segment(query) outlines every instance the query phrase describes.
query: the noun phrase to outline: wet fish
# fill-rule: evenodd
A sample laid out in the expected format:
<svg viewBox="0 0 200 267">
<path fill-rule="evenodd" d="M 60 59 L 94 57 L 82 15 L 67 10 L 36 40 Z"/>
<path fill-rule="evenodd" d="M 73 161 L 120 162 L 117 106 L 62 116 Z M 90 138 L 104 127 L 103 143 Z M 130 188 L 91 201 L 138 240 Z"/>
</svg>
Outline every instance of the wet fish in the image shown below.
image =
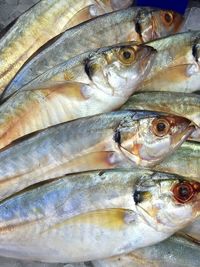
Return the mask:
<svg viewBox="0 0 200 267">
<path fill-rule="evenodd" d="M 182 116 L 194 122 L 196 126 L 196 129 L 188 139 L 195 141 L 200 141 L 200 96 L 196 94 L 190 94 L 171 92 L 146 92 L 144 93 L 136 94 L 129 98 L 128 100 L 122 108 L 123 109 L 129 109 L 148 110 L 165 112 L 170 114 L 174 114 L 180 116 Z"/>
<path fill-rule="evenodd" d="M 16 139 L 32 132 L 46 128 L 50 126 L 77 118 L 115 110 L 123 104 L 136 89 L 138 85 L 150 70 L 155 56 L 155 50 L 150 47 L 144 46 L 137 46 L 132 43 L 128 45 L 120 45 L 102 49 L 95 52 L 89 52 L 75 58 L 64 64 L 61 72 L 57 75 L 60 82 L 54 81 L 32 90 L 19 90 L 5 102 L 0 107 L 0 148 L 2 148 Z M 70 82 L 65 81 L 71 79 L 82 83 Z M 44 77 L 48 77 L 47 73 Z"/>
<path fill-rule="evenodd" d="M 69 28 L 93 17 L 112 11 L 110 1 L 92 0 L 43 0 L 23 14 L 17 21 L 1 39 L 0 46 L 0 92 L 2 92 L 18 71 L 27 60 L 31 56 L 43 45 L 49 40 Z"/>
<path fill-rule="evenodd" d="M 199 172 L 200 174 L 200 144 L 196 142 L 184 142 L 171 156 L 166 158 L 165 160 L 154 167 L 155 170 L 160 171 L 178 174 L 183 176 L 192 178 L 198 181 L 200 181 Z"/>
<path fill-rule="evenodd" d="M 144 93 L 136 94 L 130 97 L 122 108 L 123 109 L 129 109 L 148 110 L 152 110 L 164 112 L 177 115 L 182 116 L 194 122 L 198 126 L 200 127 L 200 96 L 196 94 L 190 94 L 171 92 L 146 92 Z"/>
<path fill-rule="evenodd" d="M 113 13 L 101 16 L 67 31 L 54 41 L 51 45 L 44 49 L 30 60 L 19 72 L 8 87 L 6 89 L 3 95 L 4 99 L 17 90 L 22 87 L 42 73 L 74 56 L 80 54 L 89 50 L 122 42 L 133 41 L 144 42 L 159 37 L 164 36 L 177 31 L 182 21 L 182 17 L 177 13 L 170 11 L 157 10 L 148 8 L 137 8 L 133 7 L 125 10 L 113 12 Z"/>
<path fill-rule="evenodd" d="M 187 119 L 181 117 L 165 115 L 153 112 L 133 111 L 119 111 L 80 119 L 57 125 L 35 133 L 30 136 L 26 136 L 4 149 L 0 150 L 0 198 L 2 199 L 34 183 L 61 176 L 65 174 L 93 170 L 111 169 L 123 167 L 146 166 L 150 167 L 158 163 L 180 146 L 183 141 L 190 135 L 194 128 Z"/>
<path fill-rule="evenodd" d="M 200 30 L 195 32 L 190 31 L 185 33 L 181 33 L 147 43 L 151 46 L 155 48 L 158 52 L 153 66 L 149 74 L 146 79 L 141 86 L 140 90 L 147 91 L 166 91 L 185 92 L 190 93 L 199 90 L 200 86 Z"/>
<path fill-rule="evenodd" d="M 105 258 L 129 252 L 139 248 L 157 243 L 165 239 L 192 221 L 198 216 L 200 211 L 199 199 L 200 183 L 186 180 L 179 176 L 140 170 L 135 170 L 131 172 L 97 172 L 80 174 L 63 177 L 45 185 L 27 190 L 0 203 L 0 255 L 10 257 L 47 262 L 78 262 Z"/>
<path fill-rule="evenodd" d="M 137 267 L 170 267 L 199 267 L 199 260 L 200 246 L 197 244 L 178 235 L 174 235 L 168 239 L 158 244 L 137 250 L 131 253 L 126 255 L 118 256 L 105 260 L 94 261 L 92 264 L 93 267 Z"/>
</svg>

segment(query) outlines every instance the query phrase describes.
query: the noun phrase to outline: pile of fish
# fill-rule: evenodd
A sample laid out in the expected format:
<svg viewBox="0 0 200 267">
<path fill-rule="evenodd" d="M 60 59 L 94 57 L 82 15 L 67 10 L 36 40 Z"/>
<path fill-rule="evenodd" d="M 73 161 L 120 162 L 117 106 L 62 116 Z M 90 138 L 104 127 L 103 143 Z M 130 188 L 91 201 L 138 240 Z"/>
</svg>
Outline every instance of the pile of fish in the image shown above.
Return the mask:
<svg viewBox="0 0 200 267">
<path fill-rule="evenodd" d="M 135 7 L 131 1 L 107 0 L 41 0 L 19 18 L 1 38 L 0 47 L 0 256 L 32 261 L 52 263 L 75 263 L 67 266 L 86 266 L 103 267 L 154 267 L 175 267 L 200 266 L 199 254 L 200 230 L 200 129 L 200 97 L 198 93 L 200 89 L 200 31 L 190 31 L 179 33 L 184 18 L 174 11 L 145 7 Z"/>
</svg>

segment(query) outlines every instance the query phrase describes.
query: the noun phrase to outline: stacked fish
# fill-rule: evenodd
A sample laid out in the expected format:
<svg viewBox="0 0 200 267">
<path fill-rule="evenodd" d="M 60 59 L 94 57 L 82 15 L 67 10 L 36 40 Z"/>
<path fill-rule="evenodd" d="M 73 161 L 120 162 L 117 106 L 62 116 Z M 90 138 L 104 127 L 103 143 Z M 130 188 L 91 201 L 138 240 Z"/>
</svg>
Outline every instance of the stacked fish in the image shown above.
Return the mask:
<svg viewBox="0 0 200 267">
<path fill-rule="evenodd" d="M 184 19 L 176 12 L 151 8 L 132 7 L 132 1 L 108 0 L 42 0 L 21 16 L 11 28 L 1 37 L 0 48 L 0 186 L 0 256 L 36 261 L 58 263 L 67 263 L 91 261 L 94 267 L 129 266 L 200 266 L 198 242 L 200 238 L 198 215 L 200 215 L 200 96 L 194 93 L 200 89 L 200 31 L 177 33 Z M 191 251 L 193 257 L 185 260 L 186 251 Z M 175 258 L 167 259 L 169 250 L 173 251 Z M 168 238 L 179 231 L 179 235 Z M 164 265 L 167 260 L 170 265 Z M 188 225 L 195 221 L 193 226 Z"/>
</svg>

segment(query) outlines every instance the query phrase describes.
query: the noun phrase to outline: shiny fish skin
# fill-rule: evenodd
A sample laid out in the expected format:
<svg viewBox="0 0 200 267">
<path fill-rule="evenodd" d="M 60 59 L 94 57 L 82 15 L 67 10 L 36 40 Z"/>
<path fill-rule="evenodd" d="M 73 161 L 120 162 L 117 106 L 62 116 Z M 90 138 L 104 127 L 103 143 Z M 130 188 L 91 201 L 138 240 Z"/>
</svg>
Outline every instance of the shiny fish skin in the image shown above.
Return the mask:
<svg viewBox="0 0 200 267">
<path fill-rule="evenodd" d="M 189 138 L 189 140 L 200 142 L 200 96 L 196 94 L 190 94 L 171 92 L 145 92 L 131 96 L 122 108 L 123 109 L 130 109 L 147 110 L 165 112 L 170 114 L 174 114 L 178 116 L 182 116 L 192 121 L 197 126 L 196 129 Z"/>
<path fill-rule="evenodd" d="M 177 199 L 174 189 L 183 185 L 200 187 L 200 183 L 187 182 L 178 176 L 135 169 L 133 172 L 115 171 L 85 173 L 67 176 L 31 190 L 27 190 L 2 202 L 0 206 L 0 255 L 10 257 L 47 262 L 76 262 L 100 259 L 129 252 L 138 248 L 154 244 L 165 239 L 195 219 L 199 214 L 199 188 L 193 198 L 181 205 Z"/>
<path fill-rule="evenodd" d="M 0 200 L 34 183 L 61 176 L 65 174 L 91 170 L 110 169 L 122 167 L 147 166 L 153 166 L 175 150 L 190 135 L 194 128 L 190 126 L 190 121 L 181 117 L 162 115 L 154 112 L 130 111 L 121 111 L 84 118 L 57 125 L 24 137 L 6 148 L 0 151 Z M 169 128 L 167 132 L 160 137 L 157 128 L 160 122 L 168 124 Z"/>
<path fill-rule="evenodd" d="M 188 267 L 199 267 L 200 261 L 199 259 L 200 247 L 199 245 L 178 235 L 174 235 L 168 239 L 158 244 L 137 250 L 129 254 L 116 257 L 105 260 L 101 260 L 92 262 L 92 266 L 95 267 L 139 267 L 143 266 L 144 267 Z"/>
<path fill-rule="evenodd" d="M 190 94 L 171 92 L 146 92 L 131 96 L 122 108 L 123 109 L 129 109 L 148 110 L 159 111 L 177 115 L 182 116 L 190 120 L 195 123 L 200 128 L 200 96 L 196 94 Z"/>
<path fill-rule="evenodd" d="M 54 81 L 41 87 L 38 87 L 33 90 L 19 90 L 4 103 L 0 107 L 0 149 L 6 146 L 14 140 L 32 132 L 46 128 L 50 126 L 82 117 L 93 115 L 100 113 L 112 111 L 121 106 L 136 89 L 138 85 L 151 69 L 155 55 L 155 50 L 150 47 L 144 46 L 139 46 L 131 45 L 115 46 L 95 52 L 78 56 L 66 63 L 65 69 L 61 72 L 63 81 L 59 82 Z M 64 81 L 70 74 L 76 80 L 83 83 L 68 82 Z M 127 63 L 123 56 L 124 52 L 130 52 L 132 57 Z"/>
<path fill-rule="evenodd" d="M 24 66 L 19 72 L 8 87 L 6 89 L 2 96 L 4 99 L 17 90 L 47 70 L 57 65 L 78 54 L 80 54 L 89 50 L 122 42 L 133 41 L 146 41 L 158 37 L 165 36 L 170 33 L 176 32 L 181 24 L 182 20 L 181 16 L 173 12 L 173 23 L 169 26 L 165 26 L 165 20 L 163 23 L 163 17 L 168 11 L 153 10 L 149 8 L 135 8 L 129 8 L 125 10 L 113 12 L 113 13 L 101 16 L 71 29 L 65 32 L 48 47 L 44 49 Z M 141 29 L 138 34 L 135 30 Z"/>
<path fill-rule="evenodd" d="M 46 86 L 54 84 L 57 82 L 75 81 L 88 84 L 95 81 L 93 80 L 98 78 L 93 76 L 102 69 L 101 77 L 98 79 L 102 78 L 102 88 L 103 86 L 108 87 L 108 82 L 103 84 L 104 78 L 112 80 L 109 76 L 112 69 L 116 72 L 119 80 L 120 75 L 125 76 L 122 71 L 132 65 L 136 61 L 144 60 L 145 61 L 141 65 L 141 75 L 146 68 L 146 62 L 151 62 L 152 65 L 155 56 L 156 50 L 148 46 L 142 45 L 138 45 L 134 42 L 127 42 L 120 44 L 114 45 L 107 48 L 106 47 L 93 50 L 87 52 L 70 59 L 48 70 L 40 75 L 25 86 L 20 89 L 20 91 L 27 90 L 34 90 Z M 125 52 L 127 51 L 131 53 L 131 57 L 126 62 L 122 55 L 123 51 Z M 110 70 L 104 69 L 107 65 L 111 65 Z M 151 56 L 151 60 L 152 61 L 148 60 L 148 56 Z M 140 80 L 144 79 L 143 74 Z M 147 53 L 147 57 L 145 57 L 144 53 Z M 121 88 L 125 84 L 121 83 Z M 112 81 L 113 85 L 111 86 L 115 87 L 115 85 Z M 131 51 L 133 48 L 135 51 Z M 126 75 L 129 75 L 128 71 Z"/>
<path fill-rule="evenodd" d="M 158 52 L 153 66 L 152 67 L 151 71 L 141 86 L 140 90 L 147 91 L 162 91 L 185 92 L 190 93 L 196 91 L 200 88 L 200 31 L 190 31 L 185 33 L 181 33 L 157 40 L 147 43 L 151 46 L 155 48 Z"/>
<path fill-rule="evenodd" d="M 174 153 L 165 159 L 165 160 L 154 167 L 153 166 L 154 170 L 177 174 L 183 176 L 195 179 L 195 180 L 200 181 L 200 175 L 199 177 L 200 171 L 200 144 L 196 142 L 184 142 Z"/>
<path fill-rule="evenodd" d="M 27 60 L 31 56 L 43 45 L 49 40 L 69 28 L 93 17 L 92 14 L 97 15 L 112 11 L 111 7 L 106 7 L 102 1 L 88 0 L 42 0 L 20 17 L 17 21 L 1 39 L 0 46 L 0 61 L 1 65 L 0 72 L 0 92 L 2 92 L 18 71 Z M 97 14 L 93 11 L 96 10 Z"/>
</svg>

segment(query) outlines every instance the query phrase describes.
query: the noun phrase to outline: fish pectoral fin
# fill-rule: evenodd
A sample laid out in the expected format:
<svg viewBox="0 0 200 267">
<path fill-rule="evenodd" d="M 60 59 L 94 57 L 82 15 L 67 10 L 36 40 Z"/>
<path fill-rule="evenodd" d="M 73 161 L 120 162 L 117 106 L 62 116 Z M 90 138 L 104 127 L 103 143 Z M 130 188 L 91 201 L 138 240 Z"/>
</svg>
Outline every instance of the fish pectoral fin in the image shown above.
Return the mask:
<svg viewBox="0 0 200 267">
<path fill-rule="evenodd" d="M 74 172 L 93 170 L 97 170 L 110 169 L 117 168 L 118 164 L 120 165 L 120 162 L 117 161 L 117 156 L 115 156 L 114 152 L 110 151 L 99 151 L 95 152 L 92 152 L 78 156 L 64 164 L 62 167 L 64 170 L 64 168 L 71 172 L 76 171 Z"/>
<path fill-rule="evenodd" d="M 131 210 L 120 208 L 111 208 L 109 209 L 104 209 L 100 210 L 92 211 L 78 215 L 75 216 L 53 226 L 46 231 L 48 231 L 52 229 L 57 229 L 61 227 L 64 227 L 68 225 L 75 225 L 80 226 L 81 224 L 88 225 L 92 225 L 103 228 L 115 230 L 119 230 L 125 227 L 129 224 L 134 222 L 137 216 L 135 212 Z"/>
<path fill-rule="evenodd" d="M 51 82 L 46 82 L 42 84 L 39 85 L 39 87 L 30 89 L 32 88 L 26 89 L 32 91 L 32 92 L 37 94 L 41 92 L 43 96 L 47 98 L 51 98 L 59 95 L 70 99 L 83 100 L 89 99 L 91 97 L 93 92 L 92 88 L 88 85 L 83 83 L 67 81 L 63 82 L 56 81 Z"/>
<path fill-rule="evenodd" d="M 96 13 L 94 12 L 99 10 L 95 10 L 93 9 L 92 11 L 92 5 L 89 5 L 84 8 L 78 11 L 68 22 L 65 26 L 63 31 L 64 31 L 77 25 L 92 18 L 97 16 L 98 15 L 99 15 L 97 11 Z M 94 8 L 96 7 L 95 5 Z"/>
</svg>

